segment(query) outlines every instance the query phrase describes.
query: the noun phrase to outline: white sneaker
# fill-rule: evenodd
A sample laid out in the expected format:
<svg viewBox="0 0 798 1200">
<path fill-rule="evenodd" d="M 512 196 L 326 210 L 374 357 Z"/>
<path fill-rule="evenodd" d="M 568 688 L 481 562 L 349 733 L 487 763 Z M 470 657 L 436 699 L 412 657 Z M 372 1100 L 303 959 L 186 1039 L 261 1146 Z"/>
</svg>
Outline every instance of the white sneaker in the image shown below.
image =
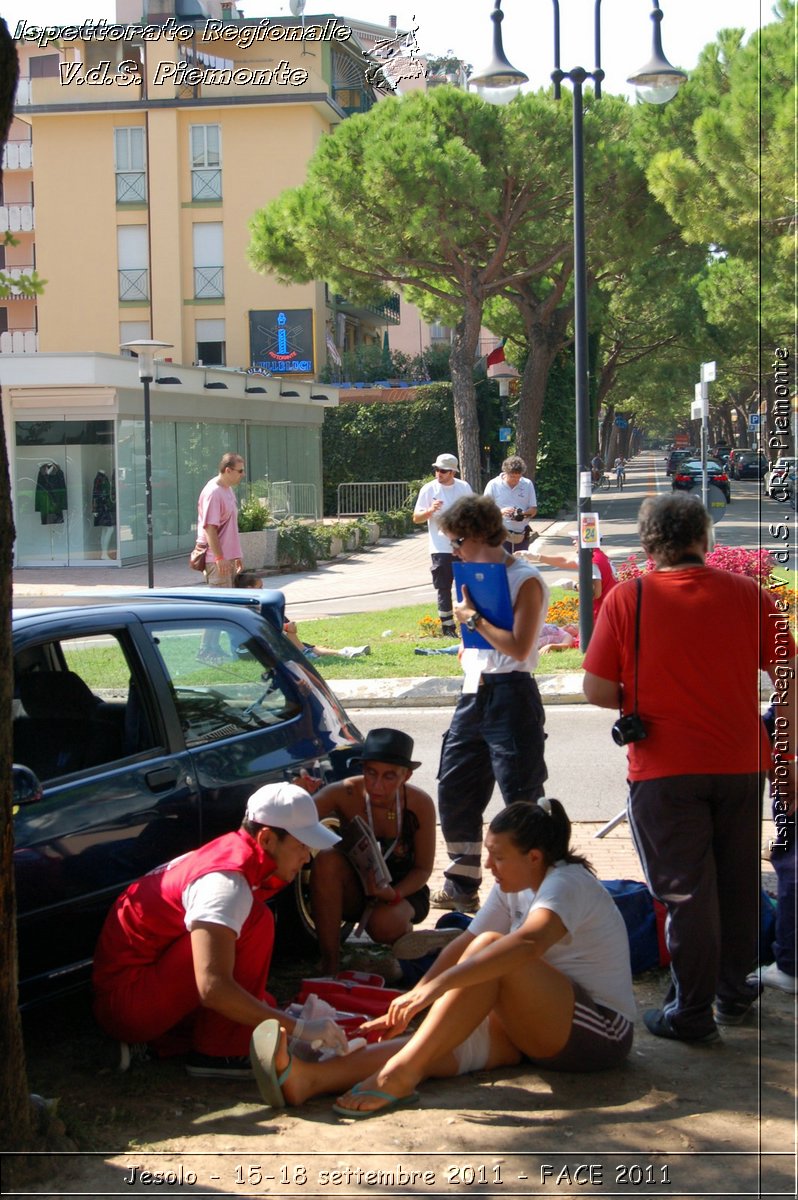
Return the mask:
<svg viewBox="0 0 798 1200">
<path fill-rule="evenodd" d="M 369 655 L 371 652 L 370 644 L 357 647 L 343 647 L 337 652 L 344 657 L 351 658 Z"/>
<path fill-rule="evenodd" d="M 764 986 L 776 988 L 791 994 L 798 992 L 798 977 L 782 971 L 774 961 L 766 966 L 761 966 L 754 973 L 754 977 L 759 979 Z"/>
</svg>

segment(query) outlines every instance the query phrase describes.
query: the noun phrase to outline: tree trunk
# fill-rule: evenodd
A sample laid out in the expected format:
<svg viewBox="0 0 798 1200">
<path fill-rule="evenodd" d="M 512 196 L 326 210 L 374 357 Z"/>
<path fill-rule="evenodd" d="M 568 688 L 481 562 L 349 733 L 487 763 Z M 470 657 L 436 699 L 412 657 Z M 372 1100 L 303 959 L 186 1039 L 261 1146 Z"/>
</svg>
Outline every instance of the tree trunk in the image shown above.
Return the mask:
<svg viewBox="0 0 798 1200">
<path fill-rule="evenodd" d="M 0 1027 L 4 1030 L 3 1049 L 0 1055 L 0 1144 L 4 1149 L 18 1150 L 30 1147 L 32 1138 L 31 1113 L 17 993 L 17 956 L 13 862 L 13 797 L 11 773 L 12 753 L 11 725 L 13 668 L 11 631 L 12 549 L 14 538 L 6 441 L 0 413 Z M 0 18 L 0 151 L 5 144 L 12 118 L 18 71 L 16 51 L 5 22 Z"/>
<path fill-rule="evenodd" d="M 450 358 L 454 416 L 457 439 L 457 448 L 460 466 L 460 477 L 468 482 L 476 493 L 482 493 L 482 487 L 479 428 L 474 377 L 474 367 L 482 318 L 482 303 L 469 296 L 465 313 L 455 327 Z M 446 447 L 435 448 L 435 453 L 446 451 Z"/>
</svg>

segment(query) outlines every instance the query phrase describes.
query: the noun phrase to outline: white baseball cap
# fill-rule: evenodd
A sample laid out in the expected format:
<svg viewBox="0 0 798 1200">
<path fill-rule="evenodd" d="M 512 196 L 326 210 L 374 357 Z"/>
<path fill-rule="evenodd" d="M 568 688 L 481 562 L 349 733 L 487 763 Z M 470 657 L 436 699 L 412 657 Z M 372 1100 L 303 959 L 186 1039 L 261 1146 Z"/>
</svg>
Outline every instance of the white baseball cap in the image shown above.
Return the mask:
<svg viewBox="0 0 798 1200">
<path fill-rule="evenodd" d="M 311 796 L 304 788 L 288 783 L 278 783 L 262 786 L 250 797 L 247 803 L 245 818 L 262 825 L 286 831 L 303 844 L 313 849 L 328 849 L 340 841 L 340 837 L 320 822 L 317 808 Z"/>
<path fill-rule="evenodd" d="M 437 459 L 432 463 L 432 467 L 448 471 L 452 471 L 459 472 L 459 464 L 457 459 L 454 455 L 444 453 L 438 455 Z"/>
</svg>

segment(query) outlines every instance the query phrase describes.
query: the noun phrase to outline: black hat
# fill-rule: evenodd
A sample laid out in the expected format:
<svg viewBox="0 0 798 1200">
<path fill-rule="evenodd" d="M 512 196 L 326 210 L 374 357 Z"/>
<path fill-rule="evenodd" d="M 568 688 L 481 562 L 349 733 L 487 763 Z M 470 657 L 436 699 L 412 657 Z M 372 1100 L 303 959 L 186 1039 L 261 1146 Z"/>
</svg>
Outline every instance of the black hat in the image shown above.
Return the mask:
<svg viewBox="0 0 798 1200">
<path fill-rule="evenodd" d="M 387 728 L 371 730 L 367 735 L 360 757 L 361 761 L 371 761 L 395 764 L 412 770 L 422 766 L 420 762 L 412 761 L 414 742 L 410 736 L 398 730 Z"/>
</svg>

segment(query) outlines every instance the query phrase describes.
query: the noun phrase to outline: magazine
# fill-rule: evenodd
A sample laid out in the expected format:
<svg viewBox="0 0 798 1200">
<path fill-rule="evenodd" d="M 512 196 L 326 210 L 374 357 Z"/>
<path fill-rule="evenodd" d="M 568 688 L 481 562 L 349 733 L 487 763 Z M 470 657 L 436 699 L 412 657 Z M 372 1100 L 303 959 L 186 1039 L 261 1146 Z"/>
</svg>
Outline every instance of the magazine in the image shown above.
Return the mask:
<svg viewBox="0 0 798 1200">
<path fill-rule="evenodd" d="M 366 895 L 372 894 L 374 890 L 391 885 L 390 874 L 379 844 L 369 826 L 358 814 L 348 822 L 341 832 L 341 840 L 339 848 L 346 856 L 359 876 Z"/>
</svg>

